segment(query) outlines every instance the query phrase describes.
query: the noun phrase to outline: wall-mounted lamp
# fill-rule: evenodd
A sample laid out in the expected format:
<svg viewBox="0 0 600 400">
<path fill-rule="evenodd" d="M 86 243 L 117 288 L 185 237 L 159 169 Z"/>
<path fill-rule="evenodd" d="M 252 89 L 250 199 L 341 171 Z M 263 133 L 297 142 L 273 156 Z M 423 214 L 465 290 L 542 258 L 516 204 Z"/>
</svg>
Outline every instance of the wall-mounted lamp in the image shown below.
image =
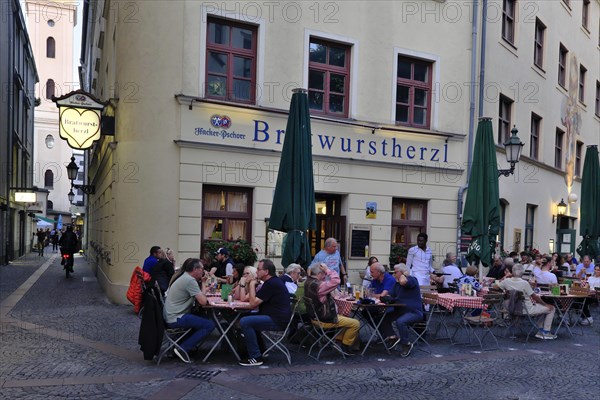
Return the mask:
<svg viewBox="0 0 600 400">
<path fill-rule="evenodd" d="M 522 148 L 524 144 L 517 135 L 518 131 L 514 125 L 511 131 L 511 136 L 504 144 L 506 154 L 506 158 L 511 167 L 510 169 L 498 169 L 498 176 L 504 175 L 503 176 L 507 177 L 514 173 L 515 168 L 515 164 L 519 162 L 520 157 Z"/>
<path fill-rule="evenodd" d="M 557 215 L 553 215 L 552 222 L 554 223 L 559 217 L 564 215 L 566 212 L 567 206 L 564 202 L 564 199 L 560 199 L 562 200 L 557 204 Z"/>
<path fill-rule="evenodd" d="M 67 174 L 68 178 L 71 182 L 71 189 L 68 195 L 69 200 L 72 204 L 74 198 L 74 194 L 72 190 L 73 188 L 82 190 L 86 194 L 91 194 L 95 193 L 95 187 L 92 185 L 82 185 L 74 184 L 73 182 L 77 177 L 79 168 L 75 162 L 75 156 L 71 156 L 71 162 L 67 166 Z"/>
<path fill-rule="evenodd" d="M 55 145 L 55 141 L 54 137 L 50 134 L 48 134 L 45 139 L 45 144 L 48 149 L 52 149 Z"/>
</svg>

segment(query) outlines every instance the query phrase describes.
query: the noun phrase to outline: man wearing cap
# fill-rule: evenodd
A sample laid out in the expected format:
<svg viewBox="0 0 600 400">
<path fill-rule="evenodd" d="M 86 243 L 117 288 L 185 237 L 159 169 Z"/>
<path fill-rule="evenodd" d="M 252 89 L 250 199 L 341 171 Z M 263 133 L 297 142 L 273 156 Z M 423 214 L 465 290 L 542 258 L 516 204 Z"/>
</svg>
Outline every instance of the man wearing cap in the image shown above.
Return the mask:
<svg viewBox="0 0 600 400">
<path fill-rule="evenodd" d="M 214 274 L 217 279 L 218 283 L 231 283 L 233 278 L 233 271 L 234 263 L 230 256 L 229 250 L 223 247 L 218 249 L 215 253 L 216 259 L 219 264 Z"/>
</svg>

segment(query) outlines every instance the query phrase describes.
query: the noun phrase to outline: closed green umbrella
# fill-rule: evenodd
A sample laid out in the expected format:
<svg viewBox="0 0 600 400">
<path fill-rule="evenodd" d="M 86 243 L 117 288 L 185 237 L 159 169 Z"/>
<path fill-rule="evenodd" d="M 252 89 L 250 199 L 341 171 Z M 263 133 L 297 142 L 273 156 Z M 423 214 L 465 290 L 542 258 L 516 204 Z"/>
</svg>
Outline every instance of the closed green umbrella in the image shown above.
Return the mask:
<svg viewBox="0 0 600 400">
<path fill-rule="evenodd" d="M 462 227 L 462 232 L 473 237 L 466 257 L 471 262 L 480 262 L 485 266 L 492 266 L 492 256 L 494 252 L 496 237 L 499 231 L 500 218 L 499 213 L 499 191 L 497 161 L 491 118 L 481 118 L 477 130 L 470 178 L 463 216 Z"/>
<path fill-rule="evenodd" d="M 577 249 L 579 256 L 588 255 L 594 258 L 599 254 L 598 243 L 598 239 L 600 235 L 600 163 L 597 145 L 592 145 L 587 147 L 582 174 L 581 187 L 580 226 L 580 234 L 583 238 L 583 240 Z"/>
<path fill-rule="evenodd" d="M 316 222 L 312 154 L 311 130 L 307 91 L 303 89 L 295 89 L 293 92 L 284 140 L 276 185 L 269 222 L 269 228 L 287 232 L 283 248 L 282 263 L 284 267 L 292 263 L 297 263 L 306 267 L 311 260 L 310 245 L 307 234 L 307 229 L 316 229 Z"/>
</svg>

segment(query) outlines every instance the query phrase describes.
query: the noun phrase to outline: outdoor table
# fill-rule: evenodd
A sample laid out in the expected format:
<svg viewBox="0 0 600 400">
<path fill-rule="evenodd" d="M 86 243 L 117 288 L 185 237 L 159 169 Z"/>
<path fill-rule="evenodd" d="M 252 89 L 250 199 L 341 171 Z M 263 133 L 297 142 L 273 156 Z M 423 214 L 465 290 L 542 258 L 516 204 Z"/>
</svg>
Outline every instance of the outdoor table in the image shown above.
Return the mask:
<svg viewBox="0 0 600 400">
<path fill-rule="evenodd" d="M 452 312 L 454 308 L 475 309 L 481 309 L 483 297 L 477 296 L 463 296 L 458 294 L 452 293 L 438 293 L 438 304 Z"/>
<path fill-rule="evenodd" d="M 454 343 L 454 337 L 460 328 L 464 330 L 469 334 L 470 333 L 468 327 L 462 318 L 472 309 L 484 309 L 482 296 L 466 296 L 453 293 L 438 293 L 438 305 L 439 305 L 447 309 L 452 314 L 456 308 L 462 323 L 451 324 L 456 326 L 456 330 L 450 339 L 452 344 L 465 344 L 463 343 Z"/>
<path fill-rule="evenodd" d="M 573 334 L 570 328 L 568 323 L 566 323 L 566 319 L 574 304 L 579 304 L 582 306 L 588 296 L 580 295 L 563 295 L 541 294 L 544 299 L 550 299 L 555 307 L 559 319 L 559 323 L 553 334 L 557 334 L 560 328 L 563 324 L 572 338 Z M 582 311 L 582 307 L 580 307 L 576 316 L 578 320 Z"/>
<path fill-rule="evenodd" d="M 205 308 L 211 311 L 211 314 L 215 322 L 216 328 L 220 332 L 220 336 L 204 358 L 202 362 L 206 362 L 210 356 L 224 338 L 238 361 L 240 360 L 240 357 L 236 350 L 235 346 L 231 342 L 227 336 L 227 334 L 234 326 L 241 316 L 243 314 L 249 311 L 253 310 L 249 302 L 236 301 L 231 304 L 222 300 L 211 297 L 209 300 L 209 305 Z M 226 319 L 228 323 L 227 327 L 224 330 L 219 319 L 218 313 L 223 310 L 232 311 L 234 316 L 231 320 Z"/>
<path fill-rule="evenodd" d="M 361 354 L 363 356 L 374 339 L 379 338 L 388 354 L 390 354 L 390 348 L 388 346 L 379 329 L 387 313 L 386 312 L 387 308 L 397 308 L 404 307 L 406 304 L 389 304 L 378 302 L 374 304 L 360 304 L 355 301 L 352 309 L 354 312 L 353 316 L 357 316 L 361 319 L 365 320 L 365 313 L 368 317 L 365 322 L 373 328 L 373 330 Z M 363 309 L 367 312 L 362 313 Z"/>
</svg>

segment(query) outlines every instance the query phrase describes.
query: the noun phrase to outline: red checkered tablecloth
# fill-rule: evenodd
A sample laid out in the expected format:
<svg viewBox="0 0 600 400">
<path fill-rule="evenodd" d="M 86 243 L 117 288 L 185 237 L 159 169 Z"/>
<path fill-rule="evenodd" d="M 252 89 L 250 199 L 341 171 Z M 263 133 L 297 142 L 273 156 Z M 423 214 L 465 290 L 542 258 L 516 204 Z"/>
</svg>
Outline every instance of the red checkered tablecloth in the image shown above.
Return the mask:
<svg viewBox="0 0 600 400">
<path fill-rule="evenodd" d="M 353 300 L 352 301 L 348 300 L 339 298 L 334 298 L 334 302 L 336 303 L 338 310 L 338 314 L 341 315 L 346 316 L 350 316 L 351 311 L 354 304 L 355 306 L 356 302 L 357 301 Z"/>
<path fill-rule="evenodd" d="M 483 298 L 478 296 L 463 296 L 453 293 L 439 293 L 438 296 L 438 304 L 442 306 L 451 311 L 456 307 L 465 308 L 482 308 L 482 302 Z"/>
</svg>

